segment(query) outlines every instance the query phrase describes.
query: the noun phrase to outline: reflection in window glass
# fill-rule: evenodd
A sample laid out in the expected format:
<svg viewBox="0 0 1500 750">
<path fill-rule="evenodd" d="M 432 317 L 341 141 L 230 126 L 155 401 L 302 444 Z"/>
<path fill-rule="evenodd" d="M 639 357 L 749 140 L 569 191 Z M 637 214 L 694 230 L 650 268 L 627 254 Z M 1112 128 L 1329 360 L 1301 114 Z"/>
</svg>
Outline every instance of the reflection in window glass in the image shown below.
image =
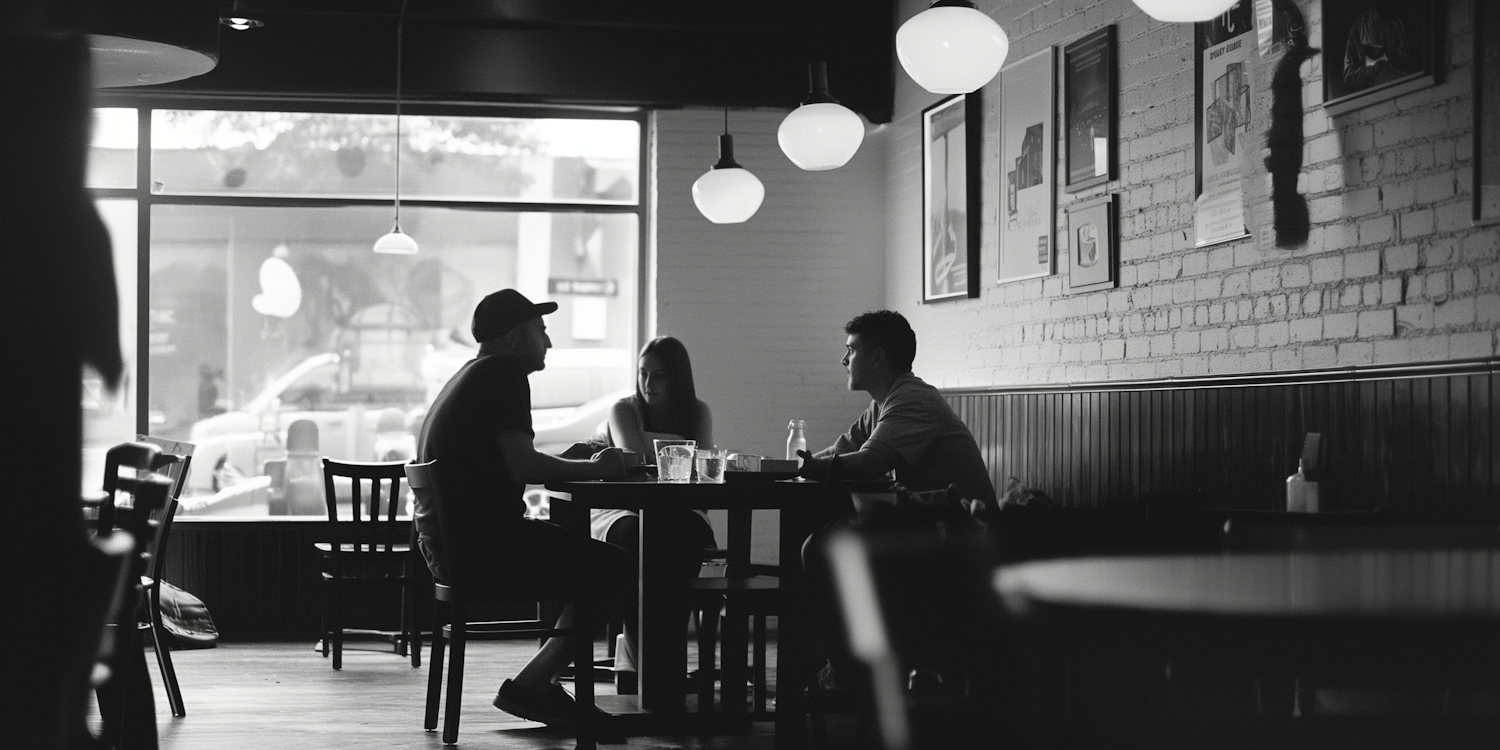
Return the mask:
<svg viewBox="0 0 1500 750">
<path fill-rule="evenodd" d="M 394 170 L 395 117 L 387 115 L 187 110 L 156 110 L 152 122 L 152 161 L 154 192 L 171 195 L 381 197 L 391 196 Z M 413 199 L 582 203 L 632 205 L 639 201 L 639 122 L 628 120 L 507 118 L 407 115 L 402 118 L 402 195 Z"/>
<path fill-rule="evenodd" d="M 111 238 L 115 277 L 120 309 L 120 342 L 125 368 L 125 381 L 113 392 L 109 391 L 92 367 L 85 366 L 81 384 L 84 446 L 81 486 L 86 490 L 96 490 L 101 487 L 105 452 L 113 445 L 134 439 L 136 433 L 135 412 L 135 372 L 137 276 L 137 203 L 132 200 L 98 200 L 96 208 Z"/>
<path fill-rule="evenodd" d="M 138 131 L 138 114 L 136 109 L 116 108 L 95 108 L 93 121 L 86 179 L 86 186 L 90 188 L 120 188 L 127 189 L 136 187 Z"/>
<path fill-rule="evenodd" d="M 150 412 L 154 433 L 198 446 L 182 512 L 213 515 L 324 514 L 320 479 L 296 476 L 306 452 L 287 442 L 290 425 L 304 419 L 316 427 L 317 441 L 309 455 L 355 460 L 408 459 L 427 405 L 452 373 L 477 350 L 468 330 L 473 307 L 484 294 L 505 287 L 518 288 L 534 300 L 556 299 L 562 307 L 547 319 L 553 345 L 546 369 L 532 376 L 537 448 L 555 452 L 594 433 L 611 403 L 632 386 L 638 238 L 635 213 L 535 212 L 404 207 L 401 226 L 419 241 L 421 252 L 413 257 L 374 254 L 371 241 L 390 229 L 390 207 L 271 207 L 158 205 L 153 207 L 150 276 Z"/>
</svg>

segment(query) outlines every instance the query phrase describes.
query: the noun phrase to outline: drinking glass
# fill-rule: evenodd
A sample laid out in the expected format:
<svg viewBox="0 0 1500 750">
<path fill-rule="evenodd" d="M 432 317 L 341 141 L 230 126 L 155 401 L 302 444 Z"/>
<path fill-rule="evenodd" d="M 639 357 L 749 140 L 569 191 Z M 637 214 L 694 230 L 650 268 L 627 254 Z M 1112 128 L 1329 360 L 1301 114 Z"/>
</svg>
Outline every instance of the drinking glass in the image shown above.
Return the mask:
<svg viewBox="0 0 1500 750">
<path fill-rule="evenodd" d="M 690 481 L 692 475 L 695 441 L 673 441 L 669 444 L 663 445 L 658 449 L 657 462 L 659 480 L 665 482 L 684 483 Z"/>
<path fill-rule="evenodd" d="M 700 482 L 709 483 L 724 483 L 728 460 L 726 450 L 698 449 L 695 454 L 697 474 Z"/>
</svg>

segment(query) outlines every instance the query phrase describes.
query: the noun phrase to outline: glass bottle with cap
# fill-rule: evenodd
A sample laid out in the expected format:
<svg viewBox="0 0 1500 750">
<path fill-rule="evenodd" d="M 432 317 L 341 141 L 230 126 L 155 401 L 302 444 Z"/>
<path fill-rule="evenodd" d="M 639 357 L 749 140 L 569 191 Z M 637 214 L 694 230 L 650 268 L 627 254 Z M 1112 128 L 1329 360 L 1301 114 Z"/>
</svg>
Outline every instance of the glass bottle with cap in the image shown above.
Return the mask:
<svg viewBox="0 0 1500 750">
<path fill-rule="evenodd" d="M 789 422 L 789 434 L 787 439 L 786 458 L 790 460 L 797 460 L 800 469 L 801 461 L 796 452 L 807 450 L 807 443 L 805 433 L 805 420 L 794 419 Z"/>
</svg>

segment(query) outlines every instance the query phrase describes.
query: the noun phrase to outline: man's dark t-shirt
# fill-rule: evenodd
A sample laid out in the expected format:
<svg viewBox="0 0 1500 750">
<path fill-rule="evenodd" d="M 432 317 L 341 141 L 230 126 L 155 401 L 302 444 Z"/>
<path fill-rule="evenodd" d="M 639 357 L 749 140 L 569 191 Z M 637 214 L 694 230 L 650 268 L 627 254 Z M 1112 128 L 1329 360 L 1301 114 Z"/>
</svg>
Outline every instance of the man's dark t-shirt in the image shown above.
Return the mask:
<svg viewBox="0 0 1500 750">
<path fill-rule="evenodd" d="M 448 547 L 465 562 L 484 555 L 484 550 L 505 547 L 504 540 L 523 524 L 526 508 L 524 497 L 525 485 L 509 476 L 498 443 L 498 435 L 507 430 L 521 430 L 533 436 L 528 375 L 517 358 L 506 355 L 482 355 L 464 364 L 440 391 L 429 410 L 418 439 L 418 461 L 436 461 L 441 496 L 448 525 L 456 537 Z M 430 509 L 418 508 L 416 521 L 423 544 L 431 545 L 438 532 Z"/>
</svg>

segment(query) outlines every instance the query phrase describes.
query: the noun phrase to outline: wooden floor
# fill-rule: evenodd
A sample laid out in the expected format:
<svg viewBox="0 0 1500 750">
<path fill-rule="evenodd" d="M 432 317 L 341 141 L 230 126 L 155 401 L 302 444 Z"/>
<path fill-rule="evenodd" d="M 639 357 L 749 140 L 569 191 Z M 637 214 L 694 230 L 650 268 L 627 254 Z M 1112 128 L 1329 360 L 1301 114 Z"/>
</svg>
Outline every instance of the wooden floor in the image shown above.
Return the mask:
<svg viewBox="0 0 1500 750">
<path fill-rule="evenodd" d="M 152 656 L 147 656 L 156 690 L 158 724 L 162 750 L 252 750 L 314 748 L 321 750 L 397 748 L 443 748 L 438 732 L 425 732 L 421 725 L 428 665 L 413 670 L 408 661 L 375 643 L 357 643 L 359 650 L 345 649 L 343 670 L 337 671 L 307 643 L 222 643 L 215 649 L 172 652 L 187 707 L 187 717 L 171 717 Z M 537 750 L 574 747 L 570 736 L 506 714 L 490 705 L 501 680 L 514 674 L 536 649 L 533 641 L 471 643 L 468 651 L 459 747 L 469 750 Z M 748 734 L 711 737 L 632 737 L 620 748 L 701 748 L 717 750 L 769 750 L 774 746 L 771 723 L 757 723 Z M 613 685 L 597 683 L 599 694 L 613 693 Z"/>
</svg>

